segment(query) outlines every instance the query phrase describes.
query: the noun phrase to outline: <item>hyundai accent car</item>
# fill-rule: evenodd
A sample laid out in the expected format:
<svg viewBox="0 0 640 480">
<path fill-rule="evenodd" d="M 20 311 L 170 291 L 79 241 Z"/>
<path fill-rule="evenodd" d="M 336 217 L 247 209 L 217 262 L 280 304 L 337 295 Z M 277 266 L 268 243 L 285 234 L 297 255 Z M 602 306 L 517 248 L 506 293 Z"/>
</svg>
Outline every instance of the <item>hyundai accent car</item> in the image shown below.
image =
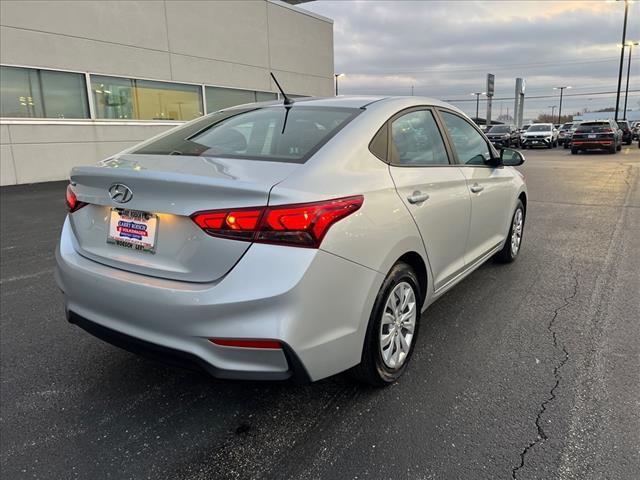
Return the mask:
<svg viewBox="0 0 640 480">
<path fill-rule="evenodd" d="M 201 368 L 218 378 L 315 381 L 351 368 L 357 377 L 376 386 L 392 383 L 404 372 L 416 344 L 423 310 L 491 257 L 511 263 L 520 254 L 528 202 L 524 178 L 514 167 L 525 161 L 519 152 L 506 149 L 498 152 L 465 114 L 450 105 L 429 98 L 342 97 L 297 100 L 295 104 L 253 104 L 228 109 L 202 117 L 91 166 L 73 168 L 67 192 L 68 213 L 56 254 L 56 280 L 64 295 L 68 320 L 109 343 L 165 361 Z"/>
</svg>

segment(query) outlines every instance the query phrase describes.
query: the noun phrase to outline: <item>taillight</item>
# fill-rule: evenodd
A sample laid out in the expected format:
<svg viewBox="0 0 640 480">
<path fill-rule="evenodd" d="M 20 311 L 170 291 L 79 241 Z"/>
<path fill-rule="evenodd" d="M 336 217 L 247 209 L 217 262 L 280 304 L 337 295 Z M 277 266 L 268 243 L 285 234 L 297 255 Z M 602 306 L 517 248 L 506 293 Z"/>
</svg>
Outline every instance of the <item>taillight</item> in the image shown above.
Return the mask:
<svg viewBox="0 0 640 480">
<path fill-rule="evenodd" d="M 86 205 L 87 203 L 79 201 L 76 196 L 73 190 L 71 185 L 69 184 L 66 190 L 66 202 L 68 209 L 70 213 L 74 212 Z"/>
<path fill-rule="evenodd" d="M 363 195 L 312 203 L 263 207 L 219 210 L 198 212 L 191 216 L 194 222 L 208 234 L 212 236 L 263 243 L 295 246 L 311 248 L 318 248 L 330 227 L 339 220 L 357 211 L 362 205 L 364 199 Z"/>
<path fill-rule="evenodd" d="M 217 345 L 230 347 L 243 348 L 272 349 L 282 349 L 280 342 L 273 340 L 257 340 L 235 339 L 231 339 L 213 338 L 208 340 Z"/>
</svg>

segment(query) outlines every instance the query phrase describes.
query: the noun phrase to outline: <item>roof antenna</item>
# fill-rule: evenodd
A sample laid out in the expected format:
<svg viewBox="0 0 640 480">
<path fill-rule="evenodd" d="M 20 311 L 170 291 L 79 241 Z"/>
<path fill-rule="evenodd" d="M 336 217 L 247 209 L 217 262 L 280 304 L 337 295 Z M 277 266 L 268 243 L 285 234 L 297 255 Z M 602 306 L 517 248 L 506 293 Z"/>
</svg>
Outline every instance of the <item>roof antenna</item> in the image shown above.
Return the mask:
<svg viewBox="0 0 640 480">
<path fill-rule="evenodd" d="M 286 106 L 290 106 L 294 103 L 293 99 L 289 98 L 284 91 L 278 82 L 276 78 L 272 72 L 270 72 L 270 74 L 280 92 L 284 98 L 284 105 Z"/>
</svg>

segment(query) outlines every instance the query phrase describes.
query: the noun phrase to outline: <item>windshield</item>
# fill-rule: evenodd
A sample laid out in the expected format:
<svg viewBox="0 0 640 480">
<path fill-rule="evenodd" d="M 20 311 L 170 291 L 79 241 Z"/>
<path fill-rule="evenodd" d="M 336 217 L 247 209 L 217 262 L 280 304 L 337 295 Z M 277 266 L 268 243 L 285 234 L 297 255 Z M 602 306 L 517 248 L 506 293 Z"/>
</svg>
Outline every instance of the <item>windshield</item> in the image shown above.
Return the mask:
<svg viewBox="0 0 640 480">
<path fill-rule="evenodd" d="M 508 133 L 510 132 L 510 128 L 507 126 L 494 126 L 490 128 L 489 132 L 492 133 Z"/>
<path fill-rule="evenodd" d="M 251 109 L 241 109 L 222 111 L 196 120 L 140 147 L 129 153 L 140 154 L 205 156 L 299 163 L 303 163 L 325 143 L 361 111 L 360 109 L 330 107 L 307 107 L 295 105 L 287 109 L 281 106 Z"/>
<path fill-rule="evenodd" d="M 523 125 L 522 128 L 523 131 L 525 131 L 529 129 L 530 125 Z"/>
<path fill-rule="evenodd" d="M 618 121 L 617 123 L 620 129 L 628 129 L 629 127 L 627 122 L 625 121 Z"/>
<path fill-rule="evenodd" d="M 533 125 L 527 130 L 530 132 L 534 132 L 549 131 L 551 130 L 551 126 L 549 125 Z"/>
<path fill-rule="evenodd" d="M 562 125 L 561 129 L 564 130 L 568 130 L 572 128 L 573 124 L 574 123 L 566 123 Z"/>
</svg>

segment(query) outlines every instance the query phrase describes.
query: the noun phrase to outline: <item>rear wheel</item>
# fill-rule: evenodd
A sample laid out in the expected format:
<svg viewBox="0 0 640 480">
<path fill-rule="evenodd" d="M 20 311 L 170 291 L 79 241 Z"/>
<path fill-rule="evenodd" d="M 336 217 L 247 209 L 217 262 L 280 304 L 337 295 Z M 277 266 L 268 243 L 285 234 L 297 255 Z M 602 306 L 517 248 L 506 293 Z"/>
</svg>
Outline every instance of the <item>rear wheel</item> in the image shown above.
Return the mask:
<svg viewBox="0 0 640 480">
<path fill-rule="evenodd" d="M 362 352 L 361 363 L 353 369 L 354 375 L 360 380 L 375 386 L 385 386 L 394 382 L 403 374 L 412 355 L 418 331 L 419 317 L 423 299 L 422 299 L 418 279 L 410 266 L 402 262 L 395 264 L 388 274 L 379 291 L 371 314 Z"/>
<path fill-rule="evenodd" d="M 511 224 L 505 244 L 501 250 L 494 256 L 496 260 L 503 263 L 511 263 L 516 259 L 520 251 L 523 234 L 525 217 L 523 203 L 519 200 L 518 200 L 512 219 Z"/>
<path fill-rule="evenodd" d="M 621 142 L 618 146 L 617 144 L 616 151 L 621 151 L 622 147 L 622 143 Z"/>
<path fill-rule="evenodd" d="M 577 148 L 573 147 L 571 149 L 571 154 L 576 154 L 580 151 Z"/>
</svg>

